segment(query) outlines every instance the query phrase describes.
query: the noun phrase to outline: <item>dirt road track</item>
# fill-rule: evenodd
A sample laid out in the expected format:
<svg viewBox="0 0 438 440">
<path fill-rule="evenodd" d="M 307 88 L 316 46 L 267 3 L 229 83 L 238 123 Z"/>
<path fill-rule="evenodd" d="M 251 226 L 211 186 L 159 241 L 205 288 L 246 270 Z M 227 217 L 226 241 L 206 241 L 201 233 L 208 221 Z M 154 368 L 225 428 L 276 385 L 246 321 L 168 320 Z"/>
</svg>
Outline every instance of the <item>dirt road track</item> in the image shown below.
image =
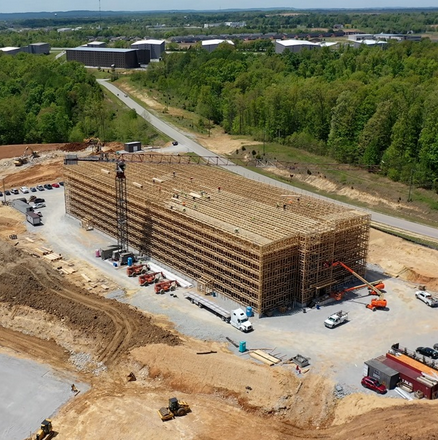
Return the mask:
<svg viewBox="0 0 438 440">
<path fill-rule="evenodd" d="M 68 362 L 69 353 L 52 340 L 47 341 L 33 336 L 28 335 L 0 326 L 0 346 L 7 348 L 14 351 L 19 355 L 24 355 L 36 360 L 44 361 L 53 365 L 59 365 L 60 361 L 62 363 Z"/>
</svg>

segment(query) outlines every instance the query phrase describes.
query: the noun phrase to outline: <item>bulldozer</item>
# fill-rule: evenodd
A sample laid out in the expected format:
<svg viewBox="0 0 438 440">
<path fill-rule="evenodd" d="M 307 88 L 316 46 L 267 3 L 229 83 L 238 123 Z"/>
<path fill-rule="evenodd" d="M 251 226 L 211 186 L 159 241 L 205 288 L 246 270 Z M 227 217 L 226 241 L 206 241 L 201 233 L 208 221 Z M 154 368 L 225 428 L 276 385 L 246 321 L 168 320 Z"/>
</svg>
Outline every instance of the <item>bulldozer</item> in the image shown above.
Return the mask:
<svg viewBox="0 0 438 440">
<path fill-rule="evenodd" d="M 46 440 L 50 439 L 54 436 L 55 432 L 53 431 L 51 419 L 45 419 L 41 424 L 40 428 L 35 435 L 35 440 L 41 440 L 45 439 Z"/>
<path fill-rule="evenodd" d="M 169 399 L 169 407 L 163 407 L 158 410 L 158 414 L 163 422 L 174 418 L 177 416 L 183 416 L 192 411 L 191 410 L 189 404 L 184 401 L 180 401 L 175 397 Z"/>
<path fill-rule="evenodd" d="M 156 294 L 163 294 L 168 291 L 174 291 L 178 285 L 178 282 L 175 280 L 164 280 L 166 281 L 162 281 L 155 284 L 154 289 Z"/>
</svg>

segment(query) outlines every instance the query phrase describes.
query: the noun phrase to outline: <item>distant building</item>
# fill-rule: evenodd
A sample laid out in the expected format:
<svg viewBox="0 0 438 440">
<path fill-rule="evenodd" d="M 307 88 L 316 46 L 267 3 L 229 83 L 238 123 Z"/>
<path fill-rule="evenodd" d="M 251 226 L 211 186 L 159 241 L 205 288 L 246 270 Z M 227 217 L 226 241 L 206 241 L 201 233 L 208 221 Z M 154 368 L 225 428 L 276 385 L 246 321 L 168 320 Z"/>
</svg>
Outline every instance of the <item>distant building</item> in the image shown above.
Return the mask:
<svg viewBox="0 0 438 440">
<path fill-rule="evenodd" d="M 0 52 L 1 51 L 6 54 L 13 55 L 23 52 L 33 54 L 49 54 L 51 46 L 47 43 L 32 43 L 27 46 L 19 47 L 8 47 L 0 48 Z"/>
<path fill-rule="evenodd" d="M 225 43 L 229 44 L 233 46 L 234 46 L 234 44 L 231 40 L 215 39 L 213 40 L 208 40 L 202 41 L 202 48 L 203 48 L 209 52 L 211 52 L 215 50 L 220 44 Z"/>
<path fill-rule="evenodd" d="M 104 48 L 106 47 L 106 43 L 101 41 L 94 41 L 90 42 L 83 46 L 90 47 L 100 48 Z"/>
<path fill-rule="evenodd" d="M 321 47 L 319 44 L 304 40 L 290 39 L 292 40 L 276 40 L 275 45 L 275 52 L 279 54 L 283 53 L 284 51 L 288 51 L 296 53 L 300 52 L 304 49 L 308 49 L 311 50 L 316 49 Z"/>
<path fill-rule="evenodd" d="M 119 68 L 137 68 L 143 64 L 149 64 L 150 60 L 150 52 L 147 50 L 127 49 L 105 48 L 99 48 L 93 47 L 82 46 L 75 48 L 66 50 L 67 61 L 77 61 L 82 63 L 86 66 L 94 67 Z"/>
<path fill-rule="evenodd" d="M 131 48 L 135 49 L 144 50 L 150 50 L 150 59 L 160 59 L 165 50 L 165 41 L 163 40 L 147 39 L 143 39 L 131 44 Z"/>
</svg>

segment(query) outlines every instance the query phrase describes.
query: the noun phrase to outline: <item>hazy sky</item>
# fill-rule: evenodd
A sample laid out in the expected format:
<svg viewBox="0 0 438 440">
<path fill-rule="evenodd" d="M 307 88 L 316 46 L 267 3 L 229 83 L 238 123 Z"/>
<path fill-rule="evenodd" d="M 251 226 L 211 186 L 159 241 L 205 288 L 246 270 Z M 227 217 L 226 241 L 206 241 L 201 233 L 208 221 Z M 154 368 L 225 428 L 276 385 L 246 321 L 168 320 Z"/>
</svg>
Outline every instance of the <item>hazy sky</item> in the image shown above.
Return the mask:
<svg viewBox="0 0 438 440">
<path fill-rule="evenodd" d="M 201 10 L 215 10 L 231 8 L 257 8 L 288 7 L 300 9 L 323 8 L 340 8 L 401 7 L 437 7 L 437 0 L 366 0 L 297 0 L 293 1 L 283 0 L 191 0 L 182 1 L 178 0 L 168 0 L 164 2 L 156 2 L 141 0 L 100 0 L 100 10 L 123 11 L 174 10 L 190 9 Z M 20 0 L 16 2 L 12 1 L 1 0 L 0 12 L 4 13 L 17 12 L 25 12 L 89 10 L 99 10 L 99 0 Z"/>
</svg>

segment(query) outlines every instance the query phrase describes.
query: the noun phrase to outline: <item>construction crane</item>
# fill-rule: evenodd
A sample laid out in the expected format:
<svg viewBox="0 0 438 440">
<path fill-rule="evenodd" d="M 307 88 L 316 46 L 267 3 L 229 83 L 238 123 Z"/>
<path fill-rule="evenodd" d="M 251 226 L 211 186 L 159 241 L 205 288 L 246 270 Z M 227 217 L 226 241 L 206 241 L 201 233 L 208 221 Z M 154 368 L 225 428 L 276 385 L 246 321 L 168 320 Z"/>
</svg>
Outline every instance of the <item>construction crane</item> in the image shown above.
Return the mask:
<svg viewBox="0 0 438 440">
<path fill-rule="evenodd" d="M 129 244 L 128 239 L 128 230 L 127 197 L 126 178 L 125 174 L 126 164 L 123 157 L 122 157 L 116 161 L 115 190 L 116 188 L 116 208 L 117 230 L 117 248 L 120 253 L 127 252 Z"/>
<path fill-rule="evenodd" d="M 378 308 L 384 309 L 387 305 L 387 301 L 384 297 L 383 292 L 378 288 L 385 288 L 380 286 L 369 282 L 341 261 L 338 261 L 331 264 L 332 267 L 341 266 L 365 284 L 368 288 L 370 294 L 379 296 L 376 298 L 372 299 L 370 303 L 365 306 L 373 311 L 374 311 Z"/>
</svg>

